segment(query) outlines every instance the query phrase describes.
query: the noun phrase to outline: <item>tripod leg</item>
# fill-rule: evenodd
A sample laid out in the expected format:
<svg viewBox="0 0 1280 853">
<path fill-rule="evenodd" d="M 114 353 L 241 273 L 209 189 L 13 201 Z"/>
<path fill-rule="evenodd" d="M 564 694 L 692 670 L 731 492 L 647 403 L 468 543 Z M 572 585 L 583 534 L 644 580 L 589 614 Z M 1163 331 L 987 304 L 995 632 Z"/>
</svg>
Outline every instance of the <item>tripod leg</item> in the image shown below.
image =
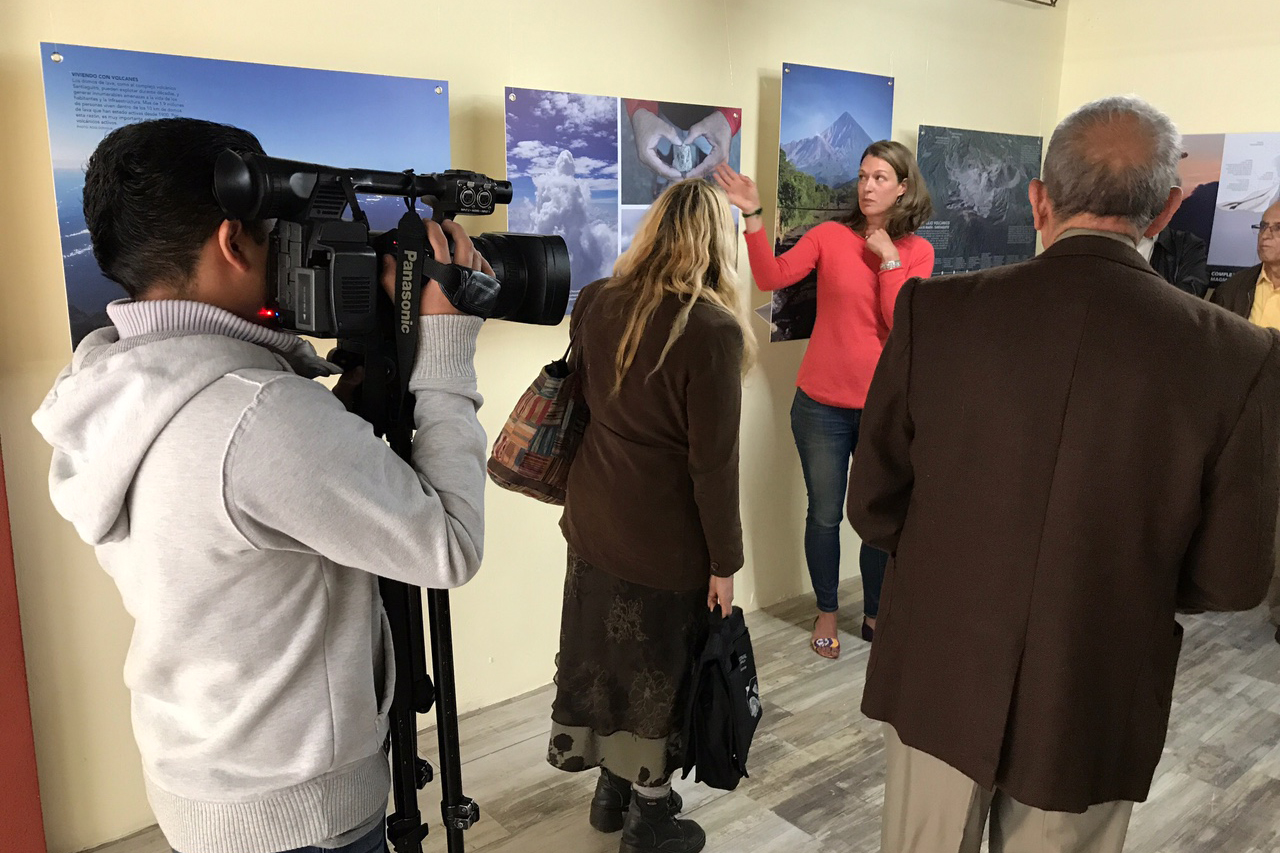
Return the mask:
<svg viewBox="0 0 1280 853">
<path fill-rule="evenodd" d="M 422 786 L 418 755 L 414 688 L 421 670 L 425 678 L 425 666 L 419 589 L 399 582 L 381 579 L 380 586 L 384 606 L 391 628 L 397 674 L 394 697 L 390 713 L 390 733 L 392 768 L 392 792 L 395 809 L 388 822 L 388 839 L 397 853 L 421 853 L 421 844 L 429 829 L 423 824 L 418 802 L 418 791 Z"/>
<path fill-rule="evenodd" d="M 440 753 L 440 770 L 442 793 L 442 810 L 450 853 L 464 853 L 463 832 L 479 819 L 478 804 L 463 795 L 451 627 L 451 619 L 448 592 L 441 590 L 428 590 L 427 594 L 432 646 L 433 664 L 437 690 L 436 714 Z"/>
</svg>

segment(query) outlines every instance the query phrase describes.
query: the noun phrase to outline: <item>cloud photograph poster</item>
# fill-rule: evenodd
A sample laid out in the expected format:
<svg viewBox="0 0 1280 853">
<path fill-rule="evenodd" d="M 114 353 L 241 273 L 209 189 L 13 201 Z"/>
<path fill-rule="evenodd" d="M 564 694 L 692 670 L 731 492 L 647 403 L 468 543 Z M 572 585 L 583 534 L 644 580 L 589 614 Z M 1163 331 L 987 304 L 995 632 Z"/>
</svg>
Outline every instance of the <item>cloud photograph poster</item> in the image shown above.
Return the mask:
<svg viewBox="0 0 1280 853">
<path fill-rule="evenodd" d="M 737 108 L 507 87 L 506 96 L 507 179 L 513 183 L 513 201 L 507 212 L 510 231 L 562 235 L 569 249 L 572 286 L 569 311 L 583 286 L 610 275 L 617 257 L 627 249 L 645 212 L 667 186 L 684 179 L 707 179 L 718 163 L 740 164 L 741 111 Z"/>
</svg>

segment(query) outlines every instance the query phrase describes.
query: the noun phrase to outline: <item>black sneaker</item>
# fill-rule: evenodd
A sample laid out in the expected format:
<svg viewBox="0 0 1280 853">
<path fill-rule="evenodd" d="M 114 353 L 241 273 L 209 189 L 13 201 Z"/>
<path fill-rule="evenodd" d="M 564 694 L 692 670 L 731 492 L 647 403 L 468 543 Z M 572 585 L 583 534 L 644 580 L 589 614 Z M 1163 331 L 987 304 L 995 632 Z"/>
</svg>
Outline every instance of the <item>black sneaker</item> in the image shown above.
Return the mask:
<svg viewBox="0 0 1280 853">
<path fill-rule="evenodd" d="M 707 843 L 705 833 L 696 822 L 686 819 L 676 819 L 677 812 L 672 808 L 672 798 L 652 799 L 634 793 L 624 824 L 619 853 L 699 853 Z"/>
<path fill-rule="evenodd" d="M 590 826 L 603 833 L 612 833 L 622 830 L 632 797 L 632 784 L 601 766 L 600 774 L 590 810 Z M 677 814 L 684 808 L 680 795 L 673 790 L 669 794 L 672 814 Z"/>
</svg>

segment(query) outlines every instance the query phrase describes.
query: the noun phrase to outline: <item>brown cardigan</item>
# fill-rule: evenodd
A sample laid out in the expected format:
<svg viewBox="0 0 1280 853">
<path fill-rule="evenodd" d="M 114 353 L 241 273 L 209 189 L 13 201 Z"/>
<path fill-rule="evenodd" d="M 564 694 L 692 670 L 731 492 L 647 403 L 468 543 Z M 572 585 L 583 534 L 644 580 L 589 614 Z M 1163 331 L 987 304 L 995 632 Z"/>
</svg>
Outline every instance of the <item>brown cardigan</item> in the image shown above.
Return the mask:
<svg viewBox="0 0 1280 853">
<path fill-rule="evenodd" d="M 570 472 L 562 528 L 571 548 L 587 562 L 622 579 L 658 589 L 689 590 L 707 586 L 709 574 L 730 576 L 743 565 L 738 473 L 743 339 L 737 320 L 707 302 L 695 305 L 686 327 L 657 371 L 650 377 L 682 302 L 669 295 L 655 311 L 618 396 L 612 396 L 615 352 L 626 328 L 622 312 L 629 295 L 596 282 L 581 291 L 571 322 L 571 334 L 578 334 L 579 368 L 591 419 Z"/>
<path fill-rule="evenodd" d="M 1248 320 L 1251 314 L 1258 281 L 1262 270 L 1262 264 L 1237 271 L 1214 290 L 1209 300 L 1214 304 L 1219 305 Z"/>
<path fill-rule="evenodd" d="M 944 760 L 988 789 L 997 787 L 1019 802 L 1045 810 L 1081 812 L 1094 803 L 1146 799 L 1165 739 L 1182 632 L 1175 609 L 1242 611 L 1260 603 L 1270 578 L 1278 495 L 1280 337 L 1165 284 L 1133 249 L 1105 237 L 1077 236 L 1058 242 L 1036 260 L 979 273 L 907 284 L 897 302 L 895 324 L 872 384 L 852 468 L 848 511 L 854 526 L 869 544 L 891 552 L 862 709 L 870 717 L 892 723 L 905 743 Z"/>
</svg>

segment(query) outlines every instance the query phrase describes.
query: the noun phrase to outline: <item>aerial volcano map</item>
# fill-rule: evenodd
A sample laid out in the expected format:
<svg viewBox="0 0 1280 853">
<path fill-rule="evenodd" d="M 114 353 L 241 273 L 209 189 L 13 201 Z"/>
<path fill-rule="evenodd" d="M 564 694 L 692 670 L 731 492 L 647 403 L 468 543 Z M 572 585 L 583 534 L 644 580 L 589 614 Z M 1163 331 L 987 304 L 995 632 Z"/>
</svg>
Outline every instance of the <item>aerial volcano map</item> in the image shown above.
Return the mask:
<svg viewBox="0 0 1280 853">
<path fill-rule="evenodd" d="M 1029 184 L 1040 172 L 1042 138 L 1036 137 L 928 126 L 920 127 L 917 161 L 934 202 L 934 218 L 917 232 L 935 247 L 935 275 L 953 274 L 999 266 L 1031 258 L 1035 251 L 1035 233 L 1028 193 Z"/>
</svg>

